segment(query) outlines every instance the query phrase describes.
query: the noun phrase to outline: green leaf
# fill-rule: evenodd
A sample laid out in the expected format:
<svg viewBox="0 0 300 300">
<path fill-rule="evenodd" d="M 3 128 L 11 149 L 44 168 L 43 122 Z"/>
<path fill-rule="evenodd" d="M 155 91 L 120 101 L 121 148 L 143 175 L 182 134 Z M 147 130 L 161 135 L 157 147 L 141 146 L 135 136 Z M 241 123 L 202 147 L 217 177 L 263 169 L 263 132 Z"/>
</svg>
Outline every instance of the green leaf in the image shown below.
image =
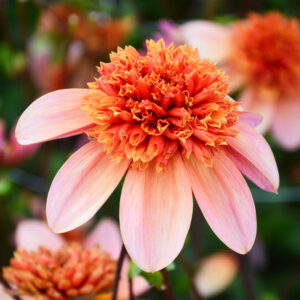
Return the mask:
<svg viewBox="0 0 300 300">
<path fill-rule="evenodd" d="M 167 271 L 171 271 L 175 270 L 176 267 L 174 262 L 173 262 L 167 266 L 166 269 Z"/>
<path fill-rule="evenodd" d="M 163 288 L 163 284 L 164 282 L 163 276 L 161 272 L 149 273 L 142 271 L 141 274 L 147 281 L 149 284 L 161 290 Z"/>
<path fill-rule="evenodd" d="M 137 276 L 140 275 L 146 279 L 149 284 L 157 288 L 158 289 L 162 289 L 164 281 L 163 276 L 161 272 L 150 273 L 143 271 L 131 260 L 130 262 L 128 274 L 131 280 Z M 171 271 L 175 269 L 176 268 L 174 263 L 170 263 L 166 268 L 167 271 Z"/>
<path fill-rule="evenodd" d="M 235 21 L 238 19 L 236 15 L 232 14 L 229 14 L 225 15 L 220 15 L 215 17 L 214 19 L 217 23 L 224 24 L 225 24 L 225 25 Z"/>
<path fill-rule="evenodd" d="M 0 196 L 5 196 L 10 192 L 12 188 L 12 184 L 11 183 L 8 179 L 4 177 L 0 177 Z"/>
<path fill-rule="evenodd" d="M 132 279 L 141 274 L 142 271 L 131 259 L 128 273 L 130 278 L 131 279 Z"/>
</svg>

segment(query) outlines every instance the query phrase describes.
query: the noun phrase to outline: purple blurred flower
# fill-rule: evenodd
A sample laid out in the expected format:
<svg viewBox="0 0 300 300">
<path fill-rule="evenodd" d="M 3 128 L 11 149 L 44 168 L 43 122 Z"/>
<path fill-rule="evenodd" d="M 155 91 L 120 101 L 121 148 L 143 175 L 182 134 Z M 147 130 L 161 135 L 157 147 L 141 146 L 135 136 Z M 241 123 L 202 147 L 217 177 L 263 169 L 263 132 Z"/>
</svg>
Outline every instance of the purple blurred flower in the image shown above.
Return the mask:
<svg viewBox="0 0 300 300">
<path fill-rule="evenodd" d="M 7 139 L 5 134 L 5 130 L 6 126 L 4 121 L 0 119 L 0 165 L 3 166 L 8 167 L 17 165 L 23 162 L 32 156 L 40 146 L 41 144 L 24 145 L 20 145 L 17 141 L 15 135 L 15 126 L 11 131 L 9 138 Z"/>
</svg>

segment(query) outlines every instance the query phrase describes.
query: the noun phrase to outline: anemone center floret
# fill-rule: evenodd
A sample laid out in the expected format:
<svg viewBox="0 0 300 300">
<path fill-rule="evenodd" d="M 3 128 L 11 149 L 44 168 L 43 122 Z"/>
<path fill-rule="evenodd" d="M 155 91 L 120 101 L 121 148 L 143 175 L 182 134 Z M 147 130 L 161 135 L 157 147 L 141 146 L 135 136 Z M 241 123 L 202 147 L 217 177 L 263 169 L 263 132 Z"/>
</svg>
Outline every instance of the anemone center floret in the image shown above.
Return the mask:
<svg viewBox="0 0 300 300">
<path fill-rule="evenodd" d="M 238 119 L 238 103 L 233 101 L 227 96 L 228 90 L 227 77 L 213 64 L 207 60 L 200 60 L 197 49 L 185 46 L 180 46 L 176 48 L 172 44 L 166 48 L 162 40 L 156 43 L 152 41 L 147 41 L 147 53 L 142 55 L 132 47 L 119 48 L 117 52 L 110 55 L 110 63 L 101 63 L 99 70 L 100 76 L 94 82 L 89 84 L 90 92 L 83 99 L 82 108 L 96 125 L 86 133 L 104 145 L 107 153 L 111 155 L 115 160 L 119 161 L 125 158 L 133 160 L 132 167 L 142 169 L 146 168 L 153 160 L 156 164 L 157 171 L 166 171 L 169 159 L 178 151 L 187 157 L 193 154 L 202 162 L 209 167 L 212 163 L 213 152 L 226 144 L 225 136 L 234 136 L 238 132 L 233 127 Z"/>
</svg>

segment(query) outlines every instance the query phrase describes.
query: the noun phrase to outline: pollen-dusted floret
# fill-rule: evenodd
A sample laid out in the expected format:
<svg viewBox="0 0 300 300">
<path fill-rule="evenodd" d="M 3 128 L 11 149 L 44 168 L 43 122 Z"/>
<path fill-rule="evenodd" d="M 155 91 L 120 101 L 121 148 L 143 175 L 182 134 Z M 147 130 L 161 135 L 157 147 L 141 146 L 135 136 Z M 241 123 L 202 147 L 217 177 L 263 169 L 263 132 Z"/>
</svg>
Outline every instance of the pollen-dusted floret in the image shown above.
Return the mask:
<svg viewBox="0 0 300 300">
<path fill-rule="evenodd" d="M 94 295 L 98 293 L 110 293 L 114 281 L 116 262 L 111 259 L 109 255 L 101 251 L 97 246 L 85 249 L 77 243 L 74 243 L 69 245 L 63 246 L 60 250 L 53 252 L 41 246 L 38 251 L 29 252 L 24 249 L 18 249 L 11 260 L 11 266 L 3 268 L 3 276 L 11 285 L 17 288 L 17 293 L 30 295 L 40 300 L 51 300 L 49 299 L 62 300 L 87 295 Z"/>
<path fill-rule="evenodd" d="M 300 26 L 299 21 L 293 18 L 289 19 L 276 12 L 271 12 L 265 15 L 250 14 L 247 20 L 239 22 L 235 25 L 235 30 L 232 39 L 233 48 L 232 57 L 232 61 L 240 72 L 244 74 L 250 82 L 260 86 L 261 88 L 275 90 L 278 96 L 292 94 L 297 91 L 300 84 Z"/>
<path fill-rule="evenodd" d="M 88 84 L 91 90 L 89 94 L 83 98 L 82 108 L 97 125 L 86 133 L 92 137 L 105 144 L 107 153 L 117 160 L 121 160 L 125 157 L 133 161 L 132 167 L 146 168 L 151 160 L 155 159 L 157 171 L 165 171 L 169 160 L 177 150 L 187 157 L 192 153 L 207 166 L 211 166 L 213 152 L 221 146 L 226 145 L 225 136 L 235 136 L 238 132 L 231 127 L 238 121 L 238 103 L 234 102 L 227 96 L 228 88 L 225 75 L 208 60 L 200 60 L 197 50 L 182 45 L 175 49 L 173 43 L 167 48 L 162 40 L 156 43 L 152 41 L 147 41 L 147 53 L 144 57 L 132 47 L 119 48 L 117 52 L 110 55 L 111 63 L 102 63 L 99 69 L 100 77 L 95 82 Z"/>
</svg>

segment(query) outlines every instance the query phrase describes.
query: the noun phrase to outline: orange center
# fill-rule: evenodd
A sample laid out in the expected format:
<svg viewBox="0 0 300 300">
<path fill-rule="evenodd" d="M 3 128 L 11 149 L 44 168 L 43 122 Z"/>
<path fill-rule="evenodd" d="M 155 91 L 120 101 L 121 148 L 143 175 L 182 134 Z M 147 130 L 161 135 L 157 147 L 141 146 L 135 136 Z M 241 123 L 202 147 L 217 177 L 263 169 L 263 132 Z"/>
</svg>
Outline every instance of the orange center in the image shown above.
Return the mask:
<svg viewBox="0 0 300 300">
<path fill-rule="evenodd" d="M 51 300 L 49 299 L 64 300 L 89 295 L 93 295 L 101 293 L 102 296 L 108 295 L 112 289 L 115 275 L 116 262 L 107 254 L 103 252 L 96 246 L 89 248 L 83 248 L 81 244 L 73 243 L 63 247 L 57 251 L 51 251 L 41 246 L 37 251 L 29 252 L 24 249 L 18 249 L 14 254 L 14 258 L 11 259 L 11 266 L 3 268 L 3 276 L 9 283 L 17 289 L 16 293 L 34 296 L 38 299 Z"/>
<path fill-rule="evenodd" d="M 152 41 L 147 41 L 147 53 L 144 57 L 132 47 L 119 48 L 117 52 L 110 55 L 111 63 L 102 63 L 99 69 L 100 77 L 94 82 L 89 84 L 91 92 L 83 98 L 82 108 L 96 125 L 86 133 L 106 145 L 106 152 L 111 154 L 113 158 L 120 162 L 123 158 L 132 159 L 132 166 L 142 169 L 146 168 L 149 162 L 155 159 L 157 171 L 165 171 L 169 160 L 178 151 L 187 157 L 192 153 L 207 166 L 211 166 L 213 151 L 226 144 L 225 137 L 237 135 L 237 131 L 231 127 L 238 121 L 238 103 L 234 102 L 227 96 L 228 86 L 224 75 L 215 65 L 208 61 L 199 59 L 198 51 L 186 46 L 180 46 L 175 49 L 173 44 L 166 48 L 162 40 L 156 43 Z"/>
<path fill-rule="evenodd" d="M 247 20 L 243 22 L 238 22 L 235 26 L 235 33 L 232 40 L 234 48 L 232 56 L 232 60 L 240 72 L 242 72 L 252 85 L 259 87 L 270 89 L 276 92 L 278 96 L 284 94 L 292 94 L 299 90 L 300 80 L 300 29 L 299 22 L 295 19 L 288 19 L 276 12 L 272 12 L 265 15 L 250 14 Z"/>
</svg>

